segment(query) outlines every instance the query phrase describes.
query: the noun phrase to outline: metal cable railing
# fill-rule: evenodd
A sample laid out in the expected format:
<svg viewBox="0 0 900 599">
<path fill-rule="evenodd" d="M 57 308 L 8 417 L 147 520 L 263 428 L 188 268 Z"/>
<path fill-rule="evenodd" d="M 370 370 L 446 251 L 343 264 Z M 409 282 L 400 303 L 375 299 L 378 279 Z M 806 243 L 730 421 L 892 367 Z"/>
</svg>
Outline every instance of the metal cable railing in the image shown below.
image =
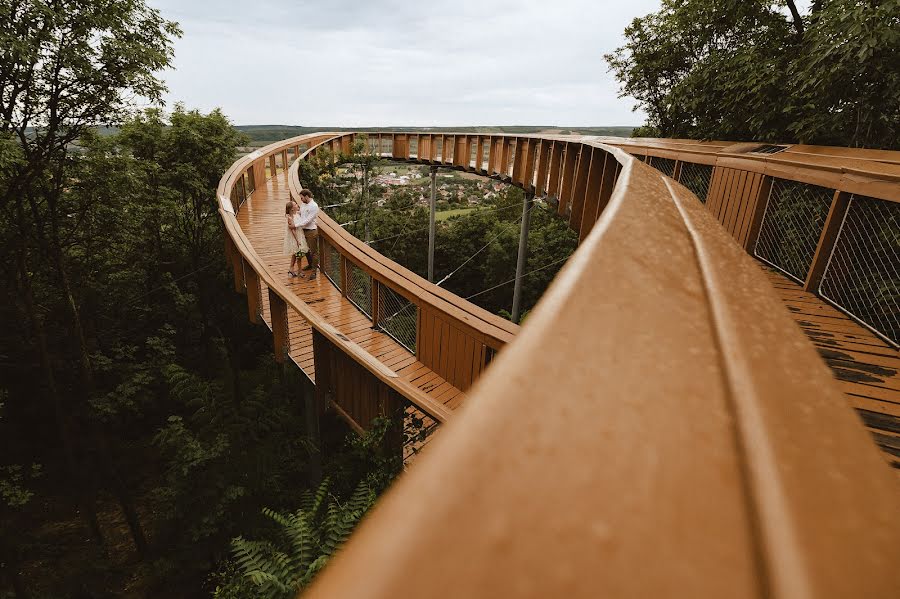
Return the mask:
<svg viewBox="0 0 900 599">
<path fill-rule="evenodd" d="M 346 297 L 363 312 L 370 318 L 372 317 L 372 278 L 358 266 L 348 261 L 346 266 L 347 270 L 347 282 Z"/>
<path fill-rule="evenodd" d="M 706 202 L 709 186 L 712 176 L 713 166 L 693 163 L 682 163 L 681 169 L 679 177 L 679 182 L 690 190 L 699 198 L 702 203 Z"/>
<path fill-rule="evenodd" d="M 829 259 L 820 287 L 820 294 L 888 339 L 895 345 L 900 344 L 900 204 L 861 196 L 852 196 L 833 251 Z"/>
<path fill-rule="evenodd" d="M 434 420 L 410 403 L 404 402 L 405 406 L 403 410 L 403 462 L 405 466 L 410 464 L 411 460 L 422 451 L 431 439 L 434 433 L 439 427 L 439 423 Z"/>
<path fill-rule="evenodd" d="M 814 185 L 781 179 L 774 179 L 755 251 L 756 256 L 785 272 L 800 282 L 804 281 L 809 270 L 833 197 L 833 190 Z"/>
<path fill-rule="evenodd" d="M 674 175 L 675 165 L 676 161 L 672 159 L 654 156 L 650 160 L 650 166 L 654 167 L 665 175 L 671 177 Z"/>
<path fill-rule="evenodd" d="M 334 284 L 337 289 L 342 290 L 340 270 L 341 254 L 331 244 L 326 241 L 323 244 L 324 253 L 322 263 L 322 269 L 327 278 Z"/>
<path fill-rule="evenodd" d="M 377 325 L 379 329 L 386 333 L 415 355 L 416 349 L 416 333 L 418 310 L 416 305 L 383 284 L 378 284 L 378 306 Z"/>
</svg>

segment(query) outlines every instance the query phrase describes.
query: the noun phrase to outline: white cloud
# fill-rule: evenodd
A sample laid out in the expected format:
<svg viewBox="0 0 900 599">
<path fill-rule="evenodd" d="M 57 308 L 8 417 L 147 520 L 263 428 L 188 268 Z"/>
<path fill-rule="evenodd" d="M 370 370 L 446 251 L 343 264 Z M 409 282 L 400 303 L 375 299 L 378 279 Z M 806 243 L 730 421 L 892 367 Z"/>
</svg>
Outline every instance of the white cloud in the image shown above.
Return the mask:
<svg viewBox="0 0 900 599">
<path fill-rule="evenodd" d="M 364 2 L 347 0 L 317 1 L 259 0 L 255 2 L 150 0 L 168 18 L 180 22 L 185 36 L 176 43 L 175 70 L 163 74 L 171 90 L 167 100 L 206 110 L 219 106 L 238 124 L 287 124 L 349 126 L 405 125 L 418 126 L 509 124 L 588 126 L 641 124 L 644 115 L 631 112 L 632 100 L 617 98 L 617 86 L 601 56 L 622 43 L 622 31 L 632 18 L 658 9 L 659 0 L 634 0 L 630 2 L 558 0 L 552 2 L 489 0 L 414 2 L 383 0 Z"/>
</svg>

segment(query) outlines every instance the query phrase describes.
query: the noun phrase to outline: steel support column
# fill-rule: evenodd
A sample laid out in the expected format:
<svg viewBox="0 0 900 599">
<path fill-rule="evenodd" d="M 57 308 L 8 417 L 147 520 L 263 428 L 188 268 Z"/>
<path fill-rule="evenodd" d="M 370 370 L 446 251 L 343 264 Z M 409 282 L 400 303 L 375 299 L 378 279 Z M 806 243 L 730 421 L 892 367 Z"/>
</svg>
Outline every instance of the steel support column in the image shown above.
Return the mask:
<svg viewBox="0 0 900 599">
<path fill-rule="evenodd" d="M 528 246 L 528 236 L 530 220 L 530 213 L 534 200 L 534 194 L 526 191 L 523 203 L 523 210 L 520 233 L 517 262 L 511 318 L 513 322 L 518 323 L 520 315 L 522 282 L 524 268 L 525 268 Z"/>
</svg>

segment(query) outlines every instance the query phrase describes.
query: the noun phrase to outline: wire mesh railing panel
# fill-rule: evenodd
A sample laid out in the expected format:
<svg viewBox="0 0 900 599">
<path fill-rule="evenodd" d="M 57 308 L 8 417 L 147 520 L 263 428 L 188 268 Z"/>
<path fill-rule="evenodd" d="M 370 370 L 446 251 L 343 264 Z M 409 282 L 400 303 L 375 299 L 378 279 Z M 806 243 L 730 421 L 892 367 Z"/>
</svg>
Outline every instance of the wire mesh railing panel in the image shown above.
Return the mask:
<svg viewBox="0 0 900 599">
<path fill-rule="evenodd" d="M 378 304 L 377 327 L 386 333 L 415 355 L 416 348 L 417 306 L 385 285 L 379 284 L 378 289 L 379 299 Z"/>
<path fill-rule="evenodd" d="M 762 225 L 755 249 L 756 256 L 780 269 L 799 281 L 804 281 L 809 270 L 833 197 L 833 190 L 819 186 L 781 179 L 775 179 L 772 186 Z"/>
<path fill-rule="evenodd" d="M 337 249 L 328 242 L 324 242 L 323 245 L 324 254 L 322 262 L 322 269 L 328 279 L 340 290 L 342 290 L 341 276 L 340 271 L 341 256 Z"/>
<path fill-rule="evenodd" d="M 829 260 L 819 290 L 822 296 L 848 312 L 895 344 L 900 344 L 900 204 L 861 196 L 852 196 L 834 248 Z"/>
<path fill-rule="evenodd" d="M 676 160 L 672 159 L 653 156 L 651 159 L 650 165 L 658 170 L 667 176 L 672 177 L 674 174 Z"/>
<path fill-rule="evenodd" d="M 699 198 L 701 202 L 705 203 L 707 198 L 708 192 L 714 166 L 694 163 L 682 163 L 681 169 L 679 177 L 679 182 L 690 190 Z"/>
<path fill-rule="evenodd" d="M 418 158 L 418 135 L 410 135 L 408 143 L 409 145 L 409 154 L 410 158 Z"/>
<path fill-rule="evenodd" d="M 646 155 L 640 154 L 632 154 L 632 157 L 637 160 L 641 162 L 645 162 L 646 160 Z"/>
<path fill-rule="evenodd" d="M 347 284 L 346 297 L 368 316 L 371 318 L 372 314 L 372 278 L 364 271 L 354 264 L 347 262 Z"/>
</svg>

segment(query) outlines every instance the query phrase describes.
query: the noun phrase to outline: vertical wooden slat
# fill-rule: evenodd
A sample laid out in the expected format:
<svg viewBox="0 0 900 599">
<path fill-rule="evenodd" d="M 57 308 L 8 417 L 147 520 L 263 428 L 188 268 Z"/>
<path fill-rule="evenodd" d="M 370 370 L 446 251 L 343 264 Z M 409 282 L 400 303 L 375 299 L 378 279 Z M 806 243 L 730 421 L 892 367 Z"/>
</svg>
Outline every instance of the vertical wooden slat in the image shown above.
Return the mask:
<svg viewBox="0 0 900 599">
<path fill-rule="evenodd" d="M 259 323 L 259 315 L 261 308 L 261 301 L 259 279 L 258 274 L 244 263 L 244 275 L 246 283 L 248 310 L 248 316 L 251 323 Z"/>
<path fill-rule="evenodd" d="M 579 242 L 586 238 L 593 226 L 596 219 L 600 197 L 600 190 L 602 185 L 606 153 L 598 148 L 591 148 L 591 155 L 583 206 L 582 213 L 579 218 Z"/>
<path fill-rule="evenodd" d="M 734 237 L 734 224 L 737 216 L 742 210 L 744 194 L 747 187 L 747 181 L 750 174 L 746 171 L 738 171 L 734 182 L 728 194 L 728 204 L 725 209 L 720 220 L 723 226 Z"/>
<path fill-rule="evenodd" d="M 480 172 L 483 170 L 484 148 L 484 137 L 480 135 L 476 137 L 476 145 L 475 168 L 475 172 Z"/>
<path fill-rule="evenodd" d="M 270 176 L 274 176 L 277 173 L 276 160 L 274 153 L 268 157 L 269 163 L 269 172 Z"/>
<path fill-rule="evenodd" d="M 596 214 L 595 215 L 595 220 L 599 219 L 603 211 L 607 205 L 613 193 L 617 177 L 618 171 L 620 165 L 613 155 L 604 152 L 604 166 L 603 175 Z"/>
<path fill-rule="evenodd" d="M 460 135 L 456 137 L 456 142 L 453 160 L 453 164 L 465 170 L 469 170 L 471 161 L 470 156 L 470 152 L 469 135 Z"/>
<path fill-rule="evenodd" d="M 538 162 L 537 175 L 535 185 L 535 193 L 538 195 L 545 195 L 549 194 L 547 183 L 547 179 L 549 171 L 550 153 L 553 143 L 542 139 L 539 144 Z"/>
<path fill-rule="evenodd" d="M 521 185 L 524 185 L 523 173 L 525 162 L 525 153 L 523 150 L 528 139 L 519 137 L 520 138 L 516 138 L 516 150 L 513 162 L 512 181 Z"/>
<path fill-rule="evenodd" d="M 747 204 L 742 214 L 742 219 L 737 229 L 735 237 L 742 246 L 746 243 L 746 239 L 752 217 L 755 211 L 756 204 L 758 197 L 759 187 L 764 176 L 760 173 L 754 173 L 749 190 L 747 194 Z"/>
<path fill-rule="evenodd" d="M 347 297 L 348 281 L 348 266 L 346 258 L 342 255 L 341 255 L 339 263 L 340 265 L 340 278 L 341 292 L 344 297 Z M 337 251 L 333 245 L 329 245 L 329 251 Z"/>
<path fill-rule="evenodd" d="M 773 180 L 772 177 L 765 176 L 759 186 L 752 216 L 749 226 L 744 246 L 745 250 L 752 254 L 760 231 L 766 207 L 768 202 Z"/>
<path fill-rule="evenodd" d="M 489 175 L 493 175 L 498 171 L 499 157 L 502 140 L 494 135 L 489 138 L 489 152 L 488 167 L 487 171 Z"/>
<path fill-rule="evenodd" d="M 243 271 L 243 261 L 239 252 L 230 237 L 226 237 L 231 245 L 230 259 L 232 267 L 234 286 L 235 291 L 242 294 L 245 293 L 245 285 Z"/>
<path fill-rule="evenodd" d="M 587 184 L 593 148 L 586 145 L 582 145 L 576 170 L 575 183 L 573 189 L 569 222 L 569 226 L 576 232 L 580 232 L 582 216 L 586 199 Z"/>
<path fill-rule="evenodd" d="M 571 201 L 572 191 L 574 184 L 575 172 L 581 147 L 581 144 L 567 142 L 563 162 L 563 169 L 560 187 L 558 210 L 558 214 L 562 216 L 566 215 L 568 207 Z"/>
<path fill-rule="evenodd" d="M 500 162 L 498 171 L 501 177 L 506 177 L 508 173 L 509 167 L 510 143 L 512 141 L 507 137 L 503 137 L 501 140 Z"/>
<path fill-rule="evenodd" d="M 548 175 L 549 179 L 546 192 L 549 197 L 558 199 L 559 195 L 559 184 L 562 177 L 563 163 L 563 157 L 565 144 L 562 142 L 552 142 L 552 146 L 550 152 L 550 159 L 548 171 Z"/>
<path fill-rule="evenodd" d="M 380 284 L 376 278 L 372 277 L 372 282 L 370 287 L 371 301 L 371 309 L 372 327 L 374 328 L 378 326 L 380 315 Z"/>
<path fill-rule="evenodd" d="M 809 270 L 804 285 L 804 290 L 815 292 L 819 285 L 829 258 L 833 252 L 840 228 L 849 207 L 851 194 L 839 191 L 835 191 L 831 205 Z"/>
<path fill-rule="evenodd" d="M 329 400 L 333 392 L 333 365 L 331 353 L 329 350 L 329 344 L 325 338 L 315 330 L 312 331 L 313 351 L 313 359 L 316 366 L 316 380 L 315 389 L 316 407 L 319 415 L 323 414 L 328 405 Z"/>
<path fill-rule="evenodd" d="M 533 192 L 535 188 L 534 182 L 535 174 L 535 161 L 538 148 L 538 140 L 532 139 L 527 140 L 526 150 L 524 154 L 524 163 L 522 176 L 525 189 Z"/>
<path fill-rule="evenodd" d="M 288 310 L 286 302 L 269 287 L 268 294 L 270 313 L 270 318 L 272 327 L 275 358 L 276 362 L 283 363 L 290 351 L 290 342 L 288 322 Z"/>
</svg>

